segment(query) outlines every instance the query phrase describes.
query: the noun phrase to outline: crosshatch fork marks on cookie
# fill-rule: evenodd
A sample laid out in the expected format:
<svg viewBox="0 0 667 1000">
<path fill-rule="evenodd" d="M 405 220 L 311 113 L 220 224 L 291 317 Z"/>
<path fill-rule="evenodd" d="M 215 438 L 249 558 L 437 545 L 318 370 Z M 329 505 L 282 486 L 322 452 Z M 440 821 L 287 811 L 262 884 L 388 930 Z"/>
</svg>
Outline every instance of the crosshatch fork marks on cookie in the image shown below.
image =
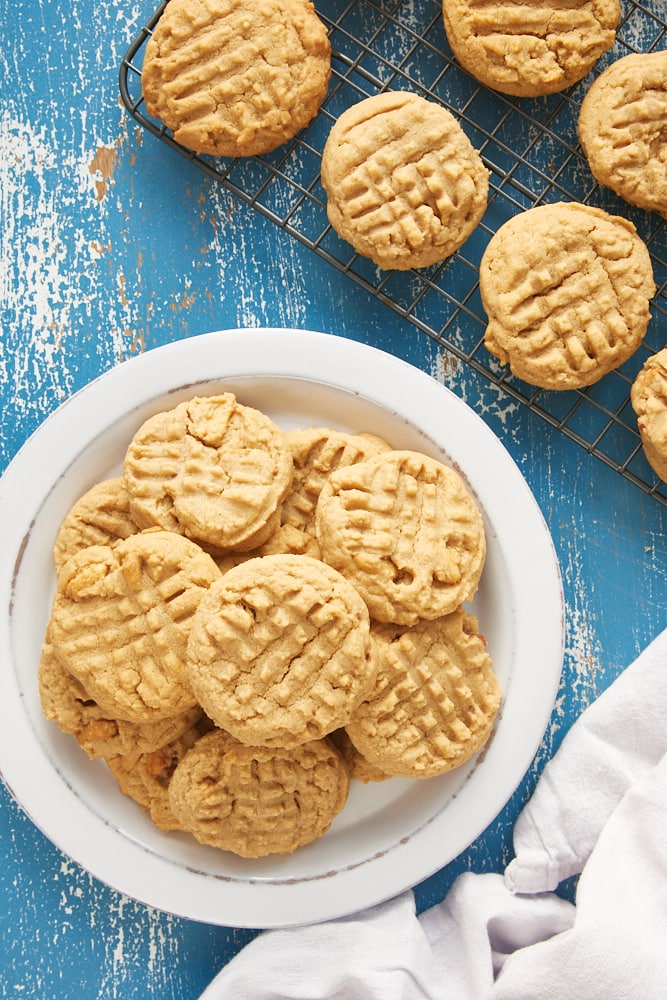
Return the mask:
<svg viewBox="0 0 667 1000">
<path fill-rule="evenodd" d="M 576 137 L 578 112 L 591 80 L 616 59 L 633 52 L 656 51 L 667 47 L 666 13 L 655 0 L 625 0 L 614 46 L 599 60 L 593 73 L 567 91 L 535 99 L 512 98 L 483 88 L 456 63 L 445 37 L 440 0 L 424 0 L 418 4 L 397 0 L 321 0 L 315 5 L 329 32 L 332 45 L 332 79 L 317 119 L 303 132 L 271 154 L 234 160 L 199 156 L 175 142 L 168 129 L 147 114 L 141 92 L 141 67 L 145 45 L 166 4 L 161 4 L 139 32 L 120 64 L 120 95 L 127 110 L 140 125 L 244 203 L 255 209 L 441 346 L 444 356 L 465 363 L 513 400 L 518 401 L 659 502 L 667 506 L 667 484 L 660 482 L 645 461 L 630 400 L 631 383 L 647 358 L 667 342 L 667 223 L 660 216 L 629 206 L 594 180 Z M 649 248 L 657 290 L 652 303 L 652 318 L 643 345 L 629 361 L 589 388 L 564 392 L 544 391 L 521 381 L 489 355 L 483 344 L 486 319 L 479 297 L 479 261 L 490 238 L 507 219 L 530 206 L 561 201 L 579 201 L 630 218 Z M 406 89 L 440 103 L 453 113 L 490 171 L 489 205 L 483 220 L 465 244 L 445 262 L 419 271 L 383 272 L 337 237 L 328 222 L 320 174 L 321 152 L 332 125 L 346 108 L 362 98 L 390 89 Z"/>
</svg>

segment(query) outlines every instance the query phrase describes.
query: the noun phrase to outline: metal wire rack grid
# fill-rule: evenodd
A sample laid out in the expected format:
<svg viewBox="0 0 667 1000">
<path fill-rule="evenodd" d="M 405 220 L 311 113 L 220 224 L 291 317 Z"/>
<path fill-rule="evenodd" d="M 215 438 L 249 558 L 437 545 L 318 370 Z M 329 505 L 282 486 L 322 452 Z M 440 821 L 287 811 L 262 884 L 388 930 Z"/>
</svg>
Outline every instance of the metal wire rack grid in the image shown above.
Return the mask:
<svg viewBox="0 0 667 1000">
<path fill-rule="evenodd" d="M 590 78 L 564 92 L 537 99 L 515 99 L 484 88 L 461 69 L 451 54 L 444 31 L 440 0 L 323 0 L 315 5 L 332 42 L 332 78 L 327 96 L 310 127 L 269 155 L 228 160 L 199 155 L 175 142 L 168 129 L 146 112 L 141 91 L 141 68 L 145 45 L 166 5 L 165 0 L 141 29 L 121 62 L 119 81 L 122 102 L 139 124 L 186 158 L 242 202 L 247 203 L 441 345 L 450 357 L 466 364 L 667 507 L 667 485 L 656 478 L 644 456 L 630 399 L 631 384 L 647 357 L 667 344 L 667 223 L 659 215 L 636 210 L 596 183 L 578 145 L 577 118 Z M 640 350 L 620 368 L 584 390 L 554 392 L 537 389 L 516 378 L 490 355 L 483 343 L 486 319 L 479 292 L 479 261 L 490 238 L 507 219 L 533 205 L 576 200 L 630 218 L 649 248 L 657 287 L 649 329 Z M 383 272 L 340 240 L 327 221 L 325 195 L 320 182 L 321 153 L 332 124 L 344 109 L 367 96 L 391 89 L 406 89 L 443 104 L 455 115 L 490 171 L 489 203 L 484 219 L 459 251 L 440 265 L 418 271 Z M 664 0 L 625 0 L 614 47 L 598 62 L 595 73 L 629 52 L 655 51 L 667 47 Z"/>
</svg>

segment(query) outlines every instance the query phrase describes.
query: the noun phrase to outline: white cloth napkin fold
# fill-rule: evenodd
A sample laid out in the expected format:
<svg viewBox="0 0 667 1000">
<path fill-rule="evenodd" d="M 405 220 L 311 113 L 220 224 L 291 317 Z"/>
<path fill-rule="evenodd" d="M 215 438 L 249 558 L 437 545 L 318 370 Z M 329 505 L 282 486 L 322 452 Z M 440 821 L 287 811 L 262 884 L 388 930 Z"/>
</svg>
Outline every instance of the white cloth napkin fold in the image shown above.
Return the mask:
<svg viewBox="0 0 667 1000">
<path fill-rule="evenodd" d="M 503 874 L 465 874 L 458 877 L 444 901 L 417 917 L 412 892 L 352 916 L 321 924 L 263 932 L 223 968 L 200 1000 L 499 1000 L 559 1000 L 564 996 L 586 1000 L 667 1000 L 667 633 L 666 629 L 575 723 L 541 777 L 534 794 L 517 821 L 514 833 L 515 858 Z M 580 873 L 575 907 L 551 892 L 563 878 Z"/>
</svg>

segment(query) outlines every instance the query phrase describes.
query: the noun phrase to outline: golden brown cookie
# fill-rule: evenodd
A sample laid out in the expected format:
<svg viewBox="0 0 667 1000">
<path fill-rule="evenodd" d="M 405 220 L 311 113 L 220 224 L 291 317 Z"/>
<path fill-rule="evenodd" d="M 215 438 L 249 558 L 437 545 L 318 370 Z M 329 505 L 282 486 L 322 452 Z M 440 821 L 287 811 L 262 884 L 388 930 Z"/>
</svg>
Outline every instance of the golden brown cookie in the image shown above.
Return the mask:
<svg viewBox="0 0 667 1000">
<path fill-rule="evenodd" d="M 631 389 L 631 402 L 637 417 L 637 421 L 644 451 L 647 460 L 659 478 L 667 482 L 667 347 L 649 357 L 636 377 Z"/>
<path fill-rule="evenodd" d="M 291 429 L 286 435 L 292 453 L 294 470 L 291 489 L 285 500 L 282 510 L 282 524 L 291 526 L 315 537 L 315 511 L 322 487 L 332 472 L 337 468 L 347 466 L 390 450 L 391 446 L 381 438 L 370 434 L 353 434 L 321 427 Z"/>
<path fill-rule="evenodd" d="M 372 632 L 379 666 L 374 688 L 357 710 L 346 730 L 352 742 L 369 762 L 389 774 L 410 778 L 429 778 L 446 772 L 464 763 L 483 746 L 490 734 L 500 704 L 501 692 L 475 618 L 459 610 L 449 616 L 408 629 L 390 625 L 373 625 Z"/>
<path fill-rule="evenodd" d="M 240 550 L 255 548 L 264 542 L 279 523 L 281 505 L 292 481 L 292 455 L 282 431 L 271 419 L 256 409 L 240 404 L 231 392 L 216 396 L 197 397 L 148 419 L 136 432 L 127 450 L 124 465 L 124 479 L 129 496 L 132 518 L 143 528 L 154 525 L 183 534 L 206 546 Z"/>
<path fill-rule="evenodd" d="M 208 592 L 198 608 L 187 649 L 189 680 L 199 702 L 215 724 L 245 743 L 273 747 L 292 747 L 325 735 L 346 722 L 374 679 L 374 665 L 370 656 L 369 618 L 367 608 L 356 590 L 336 570 L 307 556 L 275 555 L 252 559 L 228 571 Z"/>
<path fill-rule="evenodd" d="M 185 829 L 172 810 L 169 795 L 169 786 L 177 766 L 191 747 L 210 729 L 205 721 L 194 724 L 178 737 L 152 752 L 135 752 L 127 755 L 107 757 L 106 764 L 118 783 L 120 790 L 150 814 L 151 819 L 158 828 L 169 831 Z"/>
<path fill-rule="evenodd" d="M 177 716 L 146 723 L 134 723 L 112 718 L 90 697 L 76 678 L 67 671 L 55 655 L 47 632 L 47 636 L 42 648 L 38 675 L 41 706 L 45 716 L 56 724 L 61 731 L 74 737 L 90 758 L 100 758 L 137 753 L 149 753 L 176 739 L 202 718 L 203 712 L 197 705 Z"/>
<path fill-rule="evenodd" d="M 338 752 L 327 740 L 317 740 L 289 750 L 246 746 L 234 740 L 221 730 L 214 730 L 199 740 L 176 767 L 169 788 L 171 809 L 182 825 L 200 842 L 249 858 L 289 853 L 321 836 L 345 804 L 349 786 L 347 770 Z"/>
<path fill-rule="evenodd" d="M 322 153 L 321 178 L 327 197 L 328 220 L 339 235 L 381 268 L 402 270 L 425 267 L 447 258 L 465 242 L 482 218 L 488 200 L 488 172 L 456 119 L 442 106 L 410 92 L 386 92 L 362 100 L 342 113 L 331 130 Z"/>
<path fill-rule="evenodd" d="M 374 620 L 412 625 L 422 618 L 435 618 L 447 614 L 475 595 L 485 560 L 486 544 L 481 510 L 454 469 L 414 451 L 392 451 L 334 472 L 322 489 L 316 515 L 317 535 L 324 560 L 342 573 L 362 595 Z"/>
<path fill-rule="evenodd" d="M 474 0 L 443 0 L 444 25 L 452 52 L 466 71 L 489 88 L 519 97 L 534 97 L 564 90 L 580 80 L 592 69 L 599 57 L 613 45 L 620 16 L 620 0 L 540 0 L 528 3 L 517 0 L 500 0 L 496 4 Z"/>
<path fill-rule="evenodd" d="M 156 530 L 136 534 L 111 546 L 91 546 L 73 555 L 61 569 L 52 608 L 50 632 L 55 654 L 103 711 L 118 719 L 140 723 L 169 718 L 194 707 L 196 700 L 188 681 L 184 661 L 187 640 L 196 608 L 211 584 L 221 577 L 215 562 L 194 543 L 175 533 Z"/>
<path fill-rule="evenodd" d="M 655 291 L 649 251 L 630 221 L 579 203 L 555 203 L 530 209 L 505 222 L 490 241 L 480 263 L 480 292 L 488 320 L 484 346 L 521 379 L 545 389 L 572 389 L 592 384 L 627 360 L 642 342 L 650 319 L 649 302 Z"/>
<path fill-rule="evenodd" d="M 591 170 L 598 182 L 629 202 L 647 210 L 655 210 L 667 219 L 667 50 L 648 53 L 628 55 L 611 64 L 590 86 L 582 103 L 578 123 L 580 141 Z"/>
<path fill-rule="evenodd" d="M 53 551 L 56 567 L 61 566 L 69 557 L 82 548 L 98 544 L 111 544 L 121 538 L 125 538 L 139 530 L 130 515 L 129 500 L 122 477 L 116 477 L 93 485 L 72 507 L 64 518 L 57 535 Z"/>
<path fill-rule="evenodd" d="M 331 68 L 331 51 L 327 32 L 310 0 L 273 0 L 269 3 L 257 3 L 252 0 L 170 0 L 147 43 L 142 71 L 142 90 L 148 112 L 163 121 L 180 143 L 195 151 L 228 157 L 256 155 L 270 151 L 292 137 L 315 117 L 327 90 Z"/>
</svg>

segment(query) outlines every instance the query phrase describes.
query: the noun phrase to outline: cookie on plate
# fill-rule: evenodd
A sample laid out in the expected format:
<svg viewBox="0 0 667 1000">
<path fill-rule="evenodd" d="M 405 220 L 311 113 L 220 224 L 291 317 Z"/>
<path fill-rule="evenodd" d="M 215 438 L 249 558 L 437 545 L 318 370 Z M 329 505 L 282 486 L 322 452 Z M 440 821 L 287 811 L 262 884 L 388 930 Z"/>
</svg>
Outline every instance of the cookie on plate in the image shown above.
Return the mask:
<svg viewBox="0 0 667 1000">
<path fill-rule="evenodd" d="M 113 718 L 90 697 L 77 679 L 66 670 L 54 653 L 47 630 L 47 636 L 43 644 L 38 673 L 40 703 L 45 716 L 57 725 L 61 731 L 74 737 L 90 758 L 101 758 L 138 753 L 150 753 L 179 737 L 201 719 L 203 712 L 198 705 L 176 716 L 151 722 L 135 723 Z"/>
<path fill-rule="evenodd" d="M 169 718 L 195 707 L 196 701 L 185 671 L 186 645 L 195 611 L 210 585 L 220 578 L 220 572 L 212 558 L 185 537 L 159 529 L 135 534 L 110 546 L 90 546 L 73 555 L 61 569 L 52 607 L 49 629 L 54 652 L 65 668 L 74 675 L 91 698 L 113 718 L 142 723 Z"/>
<path fill-rule="evenodd" d="M 116 477 L 93 485 L 68 511 L 59 529 L 53 549 L 54 559 L 57 568 L 63 564 L 69 557 L 82 548 L 98 544 L 111 544 L 121 538 L 125 538 L 139 530 L 130 515 L 129 500 L 122 477 Z"/>
<path fill-rule="evenodd" d="M 637 417 L 637 422 L 646 459 L 660 479 L 667 482 L 667 347 L 648 358 L 643 367 L 636 377 L 631 388 L 631 402 Z"/>
<path fill-rule="evenodd" d="M 255 548 L 267 540 L 279 522 L 281 505 L 291 485 L 292 473 L 291 451 L 280 428 L 267 416 L 254 408 L 242 405 L 231 392 L 216 396 L 196 397 L 148 419 L 135 433 L 126 452 L 123 471 L 132 517 L 140 527 L 158 526 L 191 538 L 204 546 L 222 550 L 243 550 Z"/>
<path fill-rule="evenodd" d="M 282 522 L 315 537 L 315 512 L 321 489 L 331 473 L 337 468 L 350 465 L 391 449 L 390 444 L 379 437 L 368 434 L 352 434 L 324 427 L 295 428 L 285 434 L 292 452 L 294 471 L 291 489 L 283 505 L 281 517 Z"/>
<path fill-rule="evenodd" d="M 197 152 L 228 157 L 250 156 L 268 152 L 290 139 L 314 118 L 325 96 L 331 72 L 331 49 L 327 31 L 309 0 L 277 0 L 259 4 L 251 0 L 170 0 L 147 43 L 142 71 L 142 90 L 148 113 L 162 120 L 179 143 Z"/>
<path fill-rule="evenodd" d="M 620 18 L 620 0 L 543 0 L 529 4 L 518 0 L 505 0 L 492 4 L 476 2 L 472 0 L 443 0 L 443 16 L 446 33 L 452 52 L 462 67 L 480 82 L 495 90 L 518 97 L 534 97 L 562 91 L 582 79 L 592 68 L 601 55 L 613 45 Z"/>
<path fill-rule="evenodd" d="M 627 360 L 642 342 L 650 319 L 649 302 L 656 289 L 648 250 L 631 221 L 579 203 L 556 203 L 532 208 L 507 221 L 490 240 L 480 263 L 480 293 L 488 319 L 484 346 L 516 375 L 530 384 L 547 389 L 572 389 L 590 385 Z"/>
<path fill-rule="evenodd" d="M 106 757 L 106 765 L 117 780 L 120 790 L 149 814 L 152 821 L 158 828 L 166 831 L 185 830 L 184 826 L 172 810 L 169 795 L 169 786 L 176 768 L 185 755 L 210 728 L 208 721 L 203 718 L 200 722 L 194 724 L 176 738 L 159 748 L 150 752 L 133 752 L 125 755 Z"/>
<path fill-rule="evenodd" d="M 366 602 L 372 617 L 378 621 L 414 625 L 422 618 L 435 618 L 449 613 L 475 595 L 485 560 L 486 542 L 481 511 L 459 475 L 451 467 L 414 451 L 391 451 L 332 473 L 321 492 L 316 513 L 317 535 L 323 557 L 354 585 Z"/>
<path fill-rule="evenodd" d="M 627 55 L 613 63 L 591 84 L 582 103 L 578 121 L 579 138 L 592 173 L 600 184 L 610 189 L 631 204 L 657 212 L 667 219 L 667 137 L 664 130 L 667 117 L 667 50 L 648 53 Z"/>
<path fill-rule="evenodd" d="M 356 711 L 346 730 L 353 744 L 369 762 L 388 774 L 409 778 L 429 778 L 456 768 L 471 758 L 487 742 L 500 704 L 501 692 L 475 618 L 459 609 L 450 616 L 421 624 L 409 629 L 391 625 L 373 625 L 372 632 L 378 663 L 378 672 L 373 689 Z"/>
<path fill-rule="evenodd" d="M 363 99 L 342 113 L 332 128 L 322 153 L 321 178 L 327 197 L 327 217 L 339 236 L 381 268 L 403 270 L 433 265 L 454 253 L 472 233 L 486 211 L 488 196 L 488 173 L 479 155 L 452 114 L 441 105 L 410 92 L 387 92 Z"/>
<path fill-rule="evenodd" d="M 288 854 L 322 836 L 346 802 L 349 786 L 349 777 L 343 759 L 328 740 L 317 740 L 289 750 L 272 749 L 243 745 L 221 730 L 214 730 L 202 738 L 187 752 L 174 771 L 169 787 L 170 806 L 179 821 L 199 842 L 249 858 L 258 858 L 273 854 Z"/>
<path fill-rule="evenodd" d="M 232 568 L 209 590 L 197 611 L 187 649 L 188 676 L 197 699 L 214 723 L 246 744 L 274 747 L 292 747 L 323 736 L 345 724 L 371 684 L 375 669 L 370 654 L 369 614 L 358 592 L 336 570 L 309 556 L 285 555 L 259 557 Z"/>
</svg>

